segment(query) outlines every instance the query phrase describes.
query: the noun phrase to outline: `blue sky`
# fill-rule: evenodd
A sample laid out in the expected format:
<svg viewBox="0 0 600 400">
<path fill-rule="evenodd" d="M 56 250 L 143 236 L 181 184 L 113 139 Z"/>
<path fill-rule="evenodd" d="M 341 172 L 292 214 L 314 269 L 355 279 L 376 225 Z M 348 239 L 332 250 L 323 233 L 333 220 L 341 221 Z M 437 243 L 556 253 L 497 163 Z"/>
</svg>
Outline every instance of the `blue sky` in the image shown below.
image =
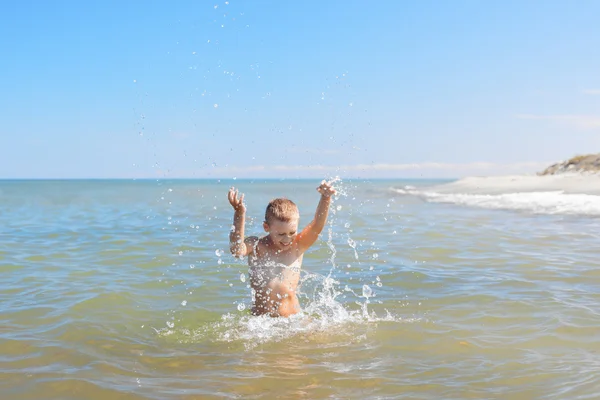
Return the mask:
<svg viewBox="0 0 600 400">
<path fill-rule="evenodd" d="M 529 172 L 574 154 L 600 151 L 600 24 L 600 2 L 594 1 L 410 1 L 193 1 L 130 1 L 126 2 L 26 1 L 5 3 L 0 18 L 0 42 L 4 62 L 0 66 L 0 178 L 263 177 L 437 177 Z"/>
</svg>

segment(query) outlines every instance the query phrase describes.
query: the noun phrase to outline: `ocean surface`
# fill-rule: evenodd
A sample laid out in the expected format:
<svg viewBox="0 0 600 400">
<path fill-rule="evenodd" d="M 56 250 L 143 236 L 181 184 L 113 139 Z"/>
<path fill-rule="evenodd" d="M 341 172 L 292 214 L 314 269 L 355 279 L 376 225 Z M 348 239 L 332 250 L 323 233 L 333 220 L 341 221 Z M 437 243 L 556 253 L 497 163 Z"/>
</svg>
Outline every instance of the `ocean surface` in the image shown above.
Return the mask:
<svg viewBox="0 0 600 400">
<path fill-rule="evenodd" d="M 0 181 L 0 394 L 2 399 L 580 399 L 600 399 L 600 196 L 594 190 L 565 190 L 533 184 L 542 177 L 531 177 L 516 188 L 500 180 L 464 180 L 457 182 L 422 180 L 341 180 L 336 183 L 339 191 L 321 238 L 304 258 L 300 299 L 304 312 L 289 318 L 251 317 L 247 266 L 230 256 L 227 246 L 233 213 L 225 195 L 232 184 L 245 193 L 248 210 L 247 234 L 261 234 L 265 204 L 273 197 L 286 196 L 299 204 L 302 227 L 312 219 L 318 199 L 317 180 L 173 180 Z"/>
</svg>

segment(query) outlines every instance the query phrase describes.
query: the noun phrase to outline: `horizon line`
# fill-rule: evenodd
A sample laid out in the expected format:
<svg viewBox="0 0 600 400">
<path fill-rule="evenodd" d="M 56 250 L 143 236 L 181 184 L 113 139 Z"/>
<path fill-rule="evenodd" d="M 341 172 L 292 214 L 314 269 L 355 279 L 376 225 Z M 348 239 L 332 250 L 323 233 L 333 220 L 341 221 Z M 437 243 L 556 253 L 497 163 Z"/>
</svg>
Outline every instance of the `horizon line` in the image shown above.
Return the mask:
<svg viewBox="0 0 600 400">
<path fill-rule="evenodd" d="M 294 177 L 289 178 L 267 177 L 245 177 L 241 178 L 221 177 L 158 177 L 154 178 L 146 177 L 141 178 L 119 177 L 90 177 L 80 178 L 82 177 L 50 178 L 35 178 L 31 177 L 23 178 L 10 178 L 0 177 L 0 182 L 5 181 L 95 181 L 160 181 L 173 180 L 206 181 L 251 181 L 255 180 L 274 181 L 294 180 L 295 181 L 306 181 L 323 180 L 322 178 Z M 342 179 L 349 180 L 451 180 L 462 179 L 462 177 L 348 177 Z"/>
</svg>

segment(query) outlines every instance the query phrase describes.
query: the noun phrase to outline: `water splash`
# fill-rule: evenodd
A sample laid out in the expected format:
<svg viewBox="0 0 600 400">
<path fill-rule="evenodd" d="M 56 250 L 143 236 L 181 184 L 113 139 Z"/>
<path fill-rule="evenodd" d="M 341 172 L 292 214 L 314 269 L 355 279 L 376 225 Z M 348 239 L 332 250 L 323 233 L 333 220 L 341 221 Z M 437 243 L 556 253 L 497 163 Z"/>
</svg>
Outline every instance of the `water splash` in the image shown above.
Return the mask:
<svg viewBox="0 0 600 400">
<path fill-rule="evenodd" d="M 359 258 L 358 253 L 356 247 L 356 243 L 352 238 L 348 237 L 347 242 L 349 246 L 353 249 L 355 258 L 357 261 Z"/>
<path fill-rule="evenodd" d="M 368 300 L 369 298 L 373 296 L 373 294 L 372 290 L 369 286 L 365 284 L 362 288 L 362 296 L 366 298 L 368 302 Z"/>
<path fill-rule="evenodd" d="M 347 185 L 345 185 L 343 181 L 339 176 L 334 176 L 336 177 L 331 177 L 327 180 L 335 189 L 337 193 L 334 198 L 338 198 L 342 196 L 344 197 L 348 196 L 348 190 Z M 335 211 L 339 211 L 337 207 L 332 209 Z"/>
<path fill-rule="evenodd" d="M 376 295 L 368 285 L 363 286 L 362 295 L 358 295 L 349 288 L 338 290 L 340 283 L 329 276 L 308 273 L 303 276 L 299 296 L 308 300 L 301 312 L 286 318 L 273 318 L 266 315 L 260 316 L 249 316 L 244 302 L 237 303 L 238 313 L 229 313 L 222 315 L 219 321 L 209 323 L 194 329 L 179 328 L 174 330 L 170 324 L 167 328 L 155 330 L 161 337 L 169 337 L 183 343 L 192 343 L 204 340 L 241 344 L 247 351 L 264 344 L 281 342 L 290 339 L 315 340 L 315 337 L 334 337 L 355 342 L 361 332 L 382 322 L 409 323 L 420 320 L 413 318 L 406 320 L 387 311 L 382 317 L 369 308 L 369 299 Z M 350 292 L 355 294 L 355 303 L 359 304 L 359 308 L 351 309 L 337 299 L 341 294 Z"/>
</svg>

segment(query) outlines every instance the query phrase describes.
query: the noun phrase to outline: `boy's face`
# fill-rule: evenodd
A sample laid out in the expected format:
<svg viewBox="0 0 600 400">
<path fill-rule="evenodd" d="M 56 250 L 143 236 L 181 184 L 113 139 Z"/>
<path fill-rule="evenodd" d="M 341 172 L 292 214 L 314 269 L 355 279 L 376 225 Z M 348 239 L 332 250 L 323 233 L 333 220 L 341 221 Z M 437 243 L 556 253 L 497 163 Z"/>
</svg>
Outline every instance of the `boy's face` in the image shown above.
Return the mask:
<svg viewBox="0 0 600 400">
<path fill-rule="evenodd" d="M 279 250 L 289 249 L 297 234 L 298 224 L 298 217 L 287 222 L 275 219 L 273 219 L 263 224 L 264 229 L 269 235 L 271 240 Z"/>
</svg>

